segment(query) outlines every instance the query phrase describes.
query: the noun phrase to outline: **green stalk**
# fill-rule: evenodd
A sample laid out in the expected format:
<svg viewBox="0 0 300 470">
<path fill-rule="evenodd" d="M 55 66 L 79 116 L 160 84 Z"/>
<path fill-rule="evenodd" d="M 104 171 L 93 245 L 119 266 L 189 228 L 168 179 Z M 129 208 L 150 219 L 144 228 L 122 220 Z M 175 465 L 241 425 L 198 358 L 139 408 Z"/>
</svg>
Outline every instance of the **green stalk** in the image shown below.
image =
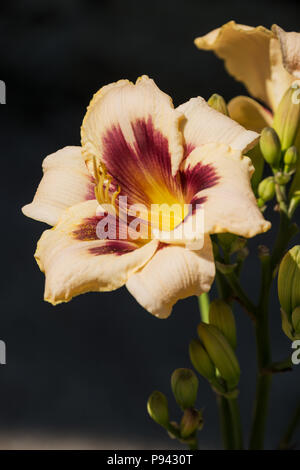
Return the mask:
<svg viewBox="0 0 300 470">
<path fill-rule="evenodd" d="M 188 445 L 189 449 L 192 450 L 198 450 L 198 443 L 196 437 L 195 439 L 191 441 Z"/>
<path fill-rule="evenodd" d="M 229 408 L 227 399 L 221 395 L 217 395 L 217 400 L 219 412 L 221 429 L 222 438 L 224 449 L 229 450 L 234 449 L 233 436 L 232 422 Z M 209 309 L 210 303 L 208 294 L 204 293 L 198 297 L 200 313 L 203 322 L 208 323 L 209 321 Z"/>
<path fill-rule="evenodd" d="M 209 294 L 207 293 L 202 293 L 198 298 L 200 313 L 202 321 L 202 322 L 206 323 L 209 323 L 209 311 L 210 303 Z"/>
<path fill-rule="evenodd" d="M 269 318 L 268 316 L 270 291 L 273 278 L 276 273 L 278 264 L 280 262 L 289 241 L 296 232 L 295 228 L 291 223 L 285 211 L 280 211 L 280 222 L 279 229 L 272 255 L 261 257 L 262 267 L 262 279 L 259 303 L 256 315 L 256 322 L 255 326 L 258 369 L 255 404 L 254 409 L 254 413 L 250 438 L 250 449 L 264 449 L 264 440 L 266 420 L 268 411 L 268 404 L 272 378 L 272 374 L 265 374 L 265 370 L 271 365 L 271 358 L 269 328 Z"/>
<path fill-rule="evenodd" d="M 278 264 L 279 264 L 284 253 L 290 240 L 299 230 L 296 224 L 292 224 L 288 216 L 285 212 L 280 212 L 280 221 L 278 235 L 274 247 L 271 260 L 271 268 L 273 271 L 273 276 L 276 272 L 276 269 Z"/>
<path fill-rule="evenodd" d="M 239 408 L 237 399 L 229 399 L 221 395 L 217 395 L 217 400 L 219 411 L 221 432 L 224 449 L 228 450 L 235 449 L 242 449 L 243 445 L 242 440 L 242 431 Z M 231 284 L 227 283 L 227 279 L 219 273 L 217 273 L 217 285 L 220 298 L 227 300 L 230 288 L 232 288 Z M 199 298 L 199 306 L 203 305 L 203 308 L 209 310 L 209 303 L 208 305 L 203 301 L 200 303 L 201 298 Z M 229 263 L 230 259 L 226 259 L 227 263 Z M 202 319 L 206 315 L 202 313 Z M 208 321 L 208 315 L 207 317 L 207 323 Z"/>
<path fill-rule="evenodd" d="M 232 426 L 232 423 L 228 400 L 222 395 L 217 395 L 217 400 L 219 411 L 220 423 L 221 433 L 223 445 L 225 450 L 233 450 L 235 446 L 234 445 L 234 434 Z"/>
<path fill-rule="evenodd" d="M 242 428 L 241 423 L 240 412 L 238 403 L 237 398 L 233 398 L 235 399 L 229 399 L 228 402 L 232 420 L 233 426 L 234 448 L 235 450 L 239 450 L 243 449 L 243 445 Z"/>
<path fill-rule="evenodd" d="M 264 448 L 264 440 L 266 420 L 268 411 L 268 405 L 272 376 L 271 374 L 265 374 L 263 370 L 268 367 L 271 362 L 270 340 L 269 329 L 269 319 L 268 315 L 269 303 L 269 297 L 272 280 L 271 258 L 269 254 L 261 257 L 261 264 L 262 268 L 261 275 L 261 287 L 255 327 L 258 371 L 256 390 L 256 395 L 251 433 L 250 438 L 250 449 L 255 449 L 259 450 Z"/>
<path fill-rule="evenodd" d="M 240 284 L 240 282 L 235 272 L 234 271 L 226 274 L 226 279 L 232 290 L 235 295 L 236 299 L 237 300 L 241 303 L 248 313 L 253 320 L 255 319 L 256 311 L 256 307 L 248 297 L 244 290 L 243 289 Z"/>
<path fill-rule="evenodd" d="M 222 275 L 217 269 L 216 274 L 216 278 L 215 276 L 217 288 L 219 295 L 220 299 L 227 301 L 229 304 L 232 294 L 232 290 L 227 281 L 224 275 Z"/>
<path fill-rule="evenodd" d="M 300 401 L 289 423 L 285 433 L 279 444 L 279 449 L 284 450 L 289 448 L 294 433 L 300 424 Z"/>
</svg>

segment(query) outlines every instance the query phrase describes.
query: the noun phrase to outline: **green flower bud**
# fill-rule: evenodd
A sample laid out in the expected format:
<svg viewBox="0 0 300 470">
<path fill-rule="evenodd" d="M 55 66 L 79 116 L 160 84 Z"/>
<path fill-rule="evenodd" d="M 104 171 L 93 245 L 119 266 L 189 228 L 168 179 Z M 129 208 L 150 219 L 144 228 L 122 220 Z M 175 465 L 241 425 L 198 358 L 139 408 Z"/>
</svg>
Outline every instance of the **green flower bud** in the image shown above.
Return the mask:
<svg viewBox="0 0 300 470">
<path fill-rule="evenodd" d="M 274 177 L 275 183 L 276 183 L 280 185 L 285 185 L 290 181 L 291 177 L 289 174 L 286 174 L 280 171 L 276 173 Z"/>
<path fill-rule="evenodd" d="M 264 208 L 265 204 L 265 202 L 262 198 L 258 198 L 257 201 L 258 206 L 260 209 Z"/>
<path fill-rule="evenodd" d="M 297 84 L 296 86 L 292 86 L 287 90 L 277 108 L 274 117 L 273 126 L 277 133 L 281 142 L 281 147 L 283 151 L 285 151 L 294 144 L 296 138 L 300 123 L 300 103 L 297 102 L 300 100 L 294 98 L 298 93 L 299 87 Z"/>
<path fill-rule="evenodd" d="M 262 181 L 261 182 L 258 187 L 258 194 L 261 199 L 266 202 L 271 200 L 274 198 L 275 194 L 275 187 L 274 178 L 272 177 L 268 177 Z"/>
<path fill-rule="evenodd" d="M 282 329 L 282 330 L 289 339 L 293 341 L 294 337 L 293 332 L 293 327 L 291 323 L 291 322 L 286 313 L 282 308 L 281 310 Z"/>
<path fill-rule="evenodd" d="M 217 94 L 213 94 L 208 100 L 207 102 L 209 106 L 227 116 L 229 116 L 229 115 L 226 103 L 223 97 Z"/>
<path fill-rule="evenodd" d="M 169 417 L 168 404 L 166 396 L 162 393 L 158 391 L 154 391 L 150 396 L 147 403 L 147 409 L 149 414 L 152 419 L 163 427 L 167 427 L 169 423 Z"/>
<path fill-rule="evenodd" d="M 294 169 L 296 166 L 297 161 L 298 157 L 298 152 L 296 147 L 295 146 L 291 146 L 293 147 L 288 148 L 286 152 L 285 151 L 284 160 L 285 165 L 284 168 L 284 172 L 287 173 Z"/>
<path fill-rule="evenodd" d="M 189 353 L 191 361 L 195 369 L 205 378 L 210 381 L 215 378 L 215 367 L 209 356 L 199 340 L 193 339 L 189 346 Z"/>
<path fill-rule="evenodd" d="M 289 209 L 289 214 L 292 218 L 293 215 L 300 203 L 300 196 L 296 195 L 291 198 Z"/>
<path fill-rule="evenodd" d="M 300 306 L 299 306 L 295 308 L 292 313 L 292 325 L 294 330 L 297 335 L 300 334 Z"/>
<path fill-rule="evenodd" d="M 298 158 L 296 165 L 295 174 L 292 183 L 290 187 L 289 194 L 289 198 L 292 198 L 297 195 L 295 193 L 300 191 L 300 158 Z"/>
<path fill-rule="evenodd" d="M 183 409 L 190 408 L 194 406 L 197 397 L 198 385 L 198 380 L 195 374 L 192 370 L 188 369 L 181 368 L 174 371 L 171 377 L 171 385 L 174 396 L 178 405 Z"/>
<path fill-rule="evenodd" d="M 292 313 L 291 318 L 288 318 L 287 314 L 285 313 L 283 309 L 281 309 L 282 329 L 288 338 L 292 341 L 300 339 L 300 307 L 297 307 Z"/>
<path fill-rule="evenodd" d="M 281 147 L 279 138 L 274 129 L 270 127 L 267 127 L 262 130 L 259 145 L 260 143 L 260 148 L 264 158 L 268 164 L 275 168 L 279 167 L 281 156 Z"/>
<path fill-rule="evenodd" d="M 240 367 L 232 347 L 223 334 L 213 325 L 201 323 L 198 326 L 198 334 L 206 349 L 211 359 L 214 363 L 222 378 L 227 382 L 227 386 L 231 389 L 235 388 L 238 383 L 240 375 Z"/>
<path fill-rule="evenodd" d="M 226 337 L 233 349 L 235 349 L 237 341 L 235 319 L 231 309 L 229 305 L 225 301 L 217 299 L 210 303 L 209 318 L 209 323 L 217 327 L 221 332 Z"/>
<path fill-rule="evenodd" d="M 258 143 L 257 145 L 248 151 L 246 155 L 250 158 L 255 169 L 251 179 L 251 185 L 254 192 L 256 193 L 258 185 L 261 180 L 263 173 L 265 160 L 264 159 Z"/>
<path fill-rule="evenodd" d="M 192 435 L 199 427 L 203 422 L 202 414 L 199 411 L 192 408 L 190 408 L 185 410 L 182 419 L 181 418 L 180 429 L 181 437 L 185 439 Z"/>
<path fill-rule="evenodd" d="M 291 319 L 292 312 L 300 305 L 300 245 L 296 245 L 285 254 L 280 264 L 278 276 L 278 294 L 281 307 L 289 319 Z"/>
<path fill-rule="evenodd" d="M 291 146 L 293 147 L 288 148 L 284 156 L 284 163 L 288 165 L 293 166 L 297 163 L 298 153 L 297 149 L 295 146 Z"/>
</svg>

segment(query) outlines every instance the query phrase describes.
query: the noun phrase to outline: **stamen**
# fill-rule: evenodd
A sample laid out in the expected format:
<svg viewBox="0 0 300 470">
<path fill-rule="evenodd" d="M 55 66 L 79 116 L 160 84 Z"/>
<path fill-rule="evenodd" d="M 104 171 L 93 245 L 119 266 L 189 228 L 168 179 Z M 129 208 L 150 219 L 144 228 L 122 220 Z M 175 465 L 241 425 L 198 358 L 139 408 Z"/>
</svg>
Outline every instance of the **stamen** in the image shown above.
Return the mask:
<svg viewBox="0 0 300 470">
<path fill-rule="evenodd" d="M 95 196 L 100 205 L 103 204 L 109 204 L 113 205 L 116 210 L 119 211 L 115 203 L 117 198 L 121 191 L 121 188 L 118 184 L 117 190 L 110 194 L 110 190 L 112 185 L 112 175 L 108 174 L 105 166 L 102 162 L 98 163 L 95 157 L 93 157 L 93 166 L 96 183 L 94 190 L 95 192 Z"/>
<path fill-rule="evenodd" d="M 115 202 L 117 197 L 120 193 L 121 192 L 121 188 L 118 184 L 118 189 L 114 192 L 112 196 L 111 203 L 114 207 L 115 206 Z"/>
</svg>

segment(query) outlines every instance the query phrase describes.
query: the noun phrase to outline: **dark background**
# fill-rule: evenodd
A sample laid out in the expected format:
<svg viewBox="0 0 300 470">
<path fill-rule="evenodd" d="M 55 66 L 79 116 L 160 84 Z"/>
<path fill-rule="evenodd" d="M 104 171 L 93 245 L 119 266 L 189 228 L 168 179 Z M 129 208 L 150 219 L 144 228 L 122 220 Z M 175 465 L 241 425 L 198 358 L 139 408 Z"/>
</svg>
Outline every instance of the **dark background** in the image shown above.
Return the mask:
<svg viewBox="0 0 300 470">
<path fill-rule="evenodd" d="M 0 108 L 1 142 L 2 213 L 1 228 L 1 297 L 0 338 L 7 343 L 7 365 L 0 368 L 0 447 L 21 445 L 24 434 L 38 446 L 43 438 L 49 447 L 53 439 L 72 442 L 76 446 L 125 447 L 134 448 L 169 447 L 175 445 L 146 414 L 146 399 L 153 389 L 158 389 L 168 394 L 175 419 L 177 411 L 169 387 L 170 374 L 176 367 L 190 367 L 187 348 L 199 320 L 196 297 L 179 302 L 169 320 L 158 320 L 142 309 L 124 288 L 112 293 L 81 295 L 67 304 L 54 307 L 42 301 L 44 280 L 33 258 L 36 243 L 45 226 L 21 215 L 21 206 L 31 201 L 40 178 L 42 158 L 65 145 L 80 144 L 79 129 L 90 97 L 103 85 L 124 78 L 134 80 L 143 73 L 153 77 L 160 88 L 172 96 L 176 105 L 198 94 L 207 98 L 214 92 L 220 92 L 227 99 L 244 92 L 243 86 L 227 76 L 222 63 L 213 54 L 196 50 L 193 39 L 232 19 L 245 24 L 270 26 L 275 22 L 288 30 L 300 30 L 300 5 L 298 1 L 227 1 L 115 0 L 110 1 L 82 0 L 1 1 L 0 14 L 0 78 L 7 84 L 7 104 Z M 255 349 L 251 322 L 238 307 L 236 315 L 240 340 L 238 350 L 242 371 L 240 400 L 245 428 L 249 429 L 252 402 L 255 390 Z M 293 372 L 274 377 L 267 442 L 268 447 L 275 446 L 299 394 L 299 365 Z M 215 448 L 221 445 L 214 397 L 205 381 L 200 379 L 199 406 L 205 409 L 205 426 L 200 438 L 200 448 Z M 257 244 L 270 242 L 277 225 L 276 215 L 271 210 L 267 215 L 274 223 L 274 230 L 264 238 L 260 236 L 250 242 L 252 251 L 243 274 L 245 286 L 253 296 L 257 295 L 258 275 Z M 290 342 L 281 331 L 277 297 L 274 289 L 271 315 L 273 358 L 278 360 L 290 354 Z"/>
</svg>

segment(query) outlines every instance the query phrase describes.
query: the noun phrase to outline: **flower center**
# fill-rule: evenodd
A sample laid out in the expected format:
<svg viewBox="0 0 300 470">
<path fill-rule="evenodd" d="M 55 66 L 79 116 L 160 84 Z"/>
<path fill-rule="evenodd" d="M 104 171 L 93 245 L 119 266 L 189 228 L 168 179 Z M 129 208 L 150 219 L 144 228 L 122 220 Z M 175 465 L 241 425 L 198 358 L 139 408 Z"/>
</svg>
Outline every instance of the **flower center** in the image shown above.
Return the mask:
<svg viewBox="0 0 300 470">
<path fill-rule="evenodd" d="M 95 192 L 95 197 L 100 205 L 107 204 L 111 204 L 118 213 L 118 208 L 116 204 L 116 199 L 118 195 L 119 195 L 121 191 L 121 187 L 117 184 L 117 190 L 115 184 L 112 184 L 112 177 L 108 173 L 105 166 L 101 161 L 98 165 L 94 156 L 93 160 L 94 172 L 96 183 L 94 190 Z"/>
</svg>

